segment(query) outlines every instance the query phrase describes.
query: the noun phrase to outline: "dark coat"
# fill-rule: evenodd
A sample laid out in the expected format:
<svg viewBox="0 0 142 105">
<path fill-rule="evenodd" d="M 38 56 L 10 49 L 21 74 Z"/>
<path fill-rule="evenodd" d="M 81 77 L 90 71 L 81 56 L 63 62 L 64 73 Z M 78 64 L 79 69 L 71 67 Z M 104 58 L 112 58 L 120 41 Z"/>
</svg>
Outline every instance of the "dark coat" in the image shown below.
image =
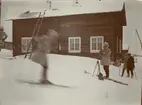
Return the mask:
<svg viewBox="0 0 142 105">
<path fill-rule="evenodd" d="M 127 70 L 133 70 L 135 66 L 134 62 L 135 64 L 134 59 L 132 56 L 131 56 L 130 56 L 127 61 Z"/>
</svg>

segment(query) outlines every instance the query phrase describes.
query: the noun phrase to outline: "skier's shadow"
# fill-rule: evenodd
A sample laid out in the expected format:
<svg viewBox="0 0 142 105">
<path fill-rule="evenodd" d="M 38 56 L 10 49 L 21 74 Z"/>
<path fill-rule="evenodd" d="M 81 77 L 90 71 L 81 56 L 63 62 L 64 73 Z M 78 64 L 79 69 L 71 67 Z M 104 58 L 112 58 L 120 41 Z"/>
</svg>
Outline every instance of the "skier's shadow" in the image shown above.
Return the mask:
<svg viewBox="0 0 142 105">
<path fill-rule="evenodd" d="M 75 87 L 74 87 L 62 85 L 52 83 L 48 84 L 42 84 L 42 83 L 29 80 L 16 79 L 17 82 L 19 83 L 23 83 L 31 85 L 36 85 L 43 86 L 52 87 L 50 86 L 61 88 L 66 88 L 70 89 L 77 88 Z"/>
</svg>

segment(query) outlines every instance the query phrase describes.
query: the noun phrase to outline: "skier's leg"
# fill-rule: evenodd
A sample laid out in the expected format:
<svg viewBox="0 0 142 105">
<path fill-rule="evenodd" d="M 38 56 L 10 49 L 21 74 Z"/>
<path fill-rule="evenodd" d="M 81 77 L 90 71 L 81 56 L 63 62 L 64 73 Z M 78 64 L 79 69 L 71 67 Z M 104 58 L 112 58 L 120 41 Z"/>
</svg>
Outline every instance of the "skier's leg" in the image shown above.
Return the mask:
<svg viewBox="0 0 142 105">
<path fill-rule="evenodd" d="M 106 66 L 105 65 L 103 66 L 106 76 L 107 76 Z"/>
<path fill-rule="evenodd" d="M 42 83 L 43 82 L 46 80 L 47 80 L 47 73 L 46 75 L 47 71 L 47 67 L 43 66 L 41 67 L 44 69 L 42 69 L 40 82 Z"/>
<path fill-rule="evenodd" d="M 44 80 L 47 80 L 47 66 L 44 66 L 43 69 L 42 76 Z"/>
<path fill-rule="evenodd" d="M 47 70 L 48 72 L 48 63 L 46 58 L 45 61 L 44 65 L 42 65 L 43 69 L 42 70 L 42 74 L 41 78 L 42 76 L 41 83 L 51 84 L 50 80 L 49 82 L 48 79 L 47 73 L 48 75 Z"/>
<path fill-rule="evenodd" d="M 132 68 L 131 73 L 131 78 L 133 78 L 133 72 L 134 70 Z"/>
<path fill-rule="evenodd" d="M 130 72 L 129 74 L 130 70 L 128 68 L 127 70 L 127 77 L 131 76 L 130 75 Z"/>
<path fill-rule="evenodd" d="M 125 67 L 124 69 L 123 67 L 121 76 L 123 77 L 125 71 Z"/>
<path fill-rule="evenodd" d="M 109 78 L 109 66 L 106 66 L 107 76 L 105 77 Z"/>
<path fill-rule="evenodd" d="M 109 66 L 106 66 L 105 64 L 104 69 L 104 70 L 106 74 L 106 78 L 109 78 Z"/>
</svg>

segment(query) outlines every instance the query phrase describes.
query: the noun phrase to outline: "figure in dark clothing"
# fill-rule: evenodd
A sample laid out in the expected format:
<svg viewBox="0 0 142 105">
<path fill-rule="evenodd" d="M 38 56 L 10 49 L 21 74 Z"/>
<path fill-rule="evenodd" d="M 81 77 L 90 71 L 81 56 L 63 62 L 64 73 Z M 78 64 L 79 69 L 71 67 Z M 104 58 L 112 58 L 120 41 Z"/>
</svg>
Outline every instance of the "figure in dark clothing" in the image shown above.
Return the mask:
<svg viewBox="0 0 142 105">
<path fill-rule="evenodd" d="M 124 73 L 127 69 L 127 66 L 128 56 L 129 58 L 128 53 L 125 53 L 124 57 L 124 61 L 123 59 L 124 63 L 122 71 L 121 77 L 123 77 Z M 128 77 L 128 74 L 127 75 Z"/>
<path fill-rule="evenodd" d="M 129 56 L 127 62 L 127 68 L 128 78 L 130 75 L 131 72 L 131 78 L 133 78 L 133 73 L 135 66 L 134 58 L 132 57 L 130 53 L 127 55 Z"/>
</svg>

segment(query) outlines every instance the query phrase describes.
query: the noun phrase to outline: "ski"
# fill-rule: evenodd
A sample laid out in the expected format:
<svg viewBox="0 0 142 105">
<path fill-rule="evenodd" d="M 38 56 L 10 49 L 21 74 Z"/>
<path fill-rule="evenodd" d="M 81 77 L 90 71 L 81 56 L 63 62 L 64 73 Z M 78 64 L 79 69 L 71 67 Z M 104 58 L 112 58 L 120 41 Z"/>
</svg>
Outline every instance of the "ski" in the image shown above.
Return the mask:
<svg viewBox="0 0 142 105">
<path fill-rule="evenodd" d="M 104 80 L 108 80 L 122 85 L 126 85 L 127 86 L 129 84 L 125 83 L 124 83 L 120 81 L 110 78 L 108 78 Z"/>
<path fill-rule="evenodd" d="M 45 84 L 38 82 L 37 82 L 30 80 L 25 80 L 17 79 L 15 80 L 19 83 L 23 83 L 31 85 L 35 85 L 44 86 L 52 86 L 66 88 L 70 88 L 72 87 L 61 85 L 56 84 L 49 82 L 51 83 L 45 83 Z"/>
<path fill-rule="evenodd" d="M 101 76 L 103 75 L 100 76 L 102 78 L 100 79 L 99 76 L 100 75 L 96 75 L 100 81 L 101 80 L 105 80 L 103 79 L 108 80 L 122 85 L 127 85 L 125 86 L 129 85 L 126 83 L 120 82 L 122 81 L 115 80 L 111 78 L 109 78 L 105 79 L 106 78 Z M 89 72 L 85 70 L 84 73 L 86 74 L 90 74 L 88 75 L 95 76 Z"/>
<path fill-rule="evenodd" d="M 0 59 L 12 60 L 17 58 L 14 57 L 0 57 Z"/>
</svg>

